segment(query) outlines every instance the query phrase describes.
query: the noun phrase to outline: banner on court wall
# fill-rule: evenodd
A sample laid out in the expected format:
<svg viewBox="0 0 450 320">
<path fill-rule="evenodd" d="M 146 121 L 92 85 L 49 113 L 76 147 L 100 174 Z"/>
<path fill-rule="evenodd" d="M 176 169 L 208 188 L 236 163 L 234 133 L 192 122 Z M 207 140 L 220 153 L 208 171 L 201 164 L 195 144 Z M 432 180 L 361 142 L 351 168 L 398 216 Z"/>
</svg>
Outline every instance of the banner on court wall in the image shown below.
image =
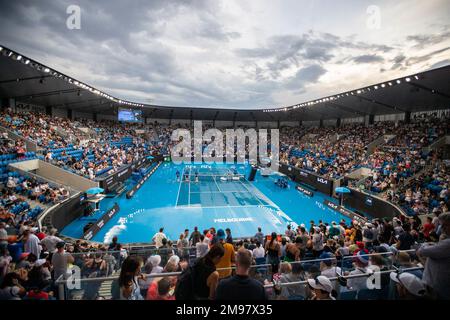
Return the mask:
<svg viewBox="0 0 450 320">
<path fill-rule="evenodd" d="M 317 190 L 327 195 L 331 196 L 333 193 L 333 180 L 328 179 L 321 176 L 315 173 L 307 171 L 303 169 L 297 168 L 293 166 L 284 164 L 279 164 L 279 172 L 283 173 L 291 178 L 296 182 L 305 184 L 309 186 L 314 190 Z"/>
<path fill-rule="evenodd" d="M 84 233 L 83 238 L 85 240 L 89 240 L 93 238 L 103 227 L 106 223 L 114 217 L 114 216 L 119 210 L 120 209 L 117 203 L 115 203 L 113 207 L 106 212 L 103 216 Z"/>
<path fill-rule="evenodd" d="M 310 197 L 311 197 L 315 194 L 313 192 L 299 185 L 296 186 L 296 190 L 297 190 Z"/>
<path fill-rule="evenodd" d="M 161 156 L 154 156 L 156 157 L 142 159 L 133 163 L 133 164 L 126 166 L 120 170 L 109 175 L 98 179 L 101 188 L 103 188 L 107 194 L 110 190 L 116 183 L 125 181 L 131 176 L 133 171 L 139 169 L 144 166 L 148 166 L 154 162 L 162 161 L 163 157 Z"/>
<path fill-rule="evenodd" d="M 338 212 L 348 217 L 353 220 L 355 220 L 361 223 L 363 223 L 367 221 L 367 219 L 344 207 L 334 203 L 330 201 L 325 199 L 324 202 L 325 205 L 333 210 Z"/>
</svg>

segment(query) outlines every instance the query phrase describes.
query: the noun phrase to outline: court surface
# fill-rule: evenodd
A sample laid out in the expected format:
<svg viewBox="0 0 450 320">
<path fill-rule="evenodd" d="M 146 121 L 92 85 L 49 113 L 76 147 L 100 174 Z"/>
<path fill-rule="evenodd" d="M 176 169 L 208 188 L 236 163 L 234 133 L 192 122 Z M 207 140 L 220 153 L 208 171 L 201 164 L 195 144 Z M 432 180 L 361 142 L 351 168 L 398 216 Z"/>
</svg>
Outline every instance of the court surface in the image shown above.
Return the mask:
<svg viewBox="0 0 450 320">
<path fill-rule="evenodd" d="M 245 179 L 249 174 L 250 166 L 241 164 L 187 164 L 163 163 L 135 195 L 132 199 L 126 199 L 125 195 L 115 198 L 106 198 L 100 205 L 101 210 L 108 210 L 116 201 L 121 209 L 100 231 L 92 240 L 102 242 L 109 242 L 114 235 L 118 235 L 120 243 L 149 242 L 160 227 L 165 227 L 164 232 L 170 239 L 177 239 L 186 227 L 192 231 L 196 225 L 200 231 L 211 227 L 220 228 L 231 228 L 233 237 L 252 237 L 257 231 L 260 226 L 266 234 L 273 232 L 284 233 L 288 224 L 295 226 L 304 223 L 308 228 L 310 221 L 338 221 L 345 217 L 323 205 L 323 201 L 330 198 L 317 193 L 311 198 L 295 190 L 295 183 L 289 181 L 289 187 L 285 189 L 276 186 L 275 182 L 280 176 L 276 173 L 268 177 L 262 177 L 258 172 L 254 181 L 250 182 Z M 82 228 L 89 221 L 82 219 L 73 222 L 61 232 L 66 235 L 78 238 L 82 236 Z M 181 176 L 177 179 L 177 170 Z M 92 221 L 99 217 L 94 216 Z"/>
</svg>

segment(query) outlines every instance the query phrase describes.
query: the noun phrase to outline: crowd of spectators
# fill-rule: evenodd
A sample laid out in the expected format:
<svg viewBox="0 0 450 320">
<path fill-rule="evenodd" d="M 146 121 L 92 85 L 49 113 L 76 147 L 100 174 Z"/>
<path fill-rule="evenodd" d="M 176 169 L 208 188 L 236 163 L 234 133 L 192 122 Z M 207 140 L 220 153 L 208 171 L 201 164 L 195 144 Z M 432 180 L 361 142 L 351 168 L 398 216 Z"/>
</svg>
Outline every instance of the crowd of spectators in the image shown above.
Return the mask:
<svg viewBox="0 0 450 320">
<path fill-rule="evenodd" d="M 10 225 L 0 222 L 0 299 L 55 299 L 57 287 L 55 280 L 69 277 L 77 267 L 82 278 L 100 278 L 115 275 L 118 279 L 111 283 L 110 298 L 123 300 L 226 299 L 328 300 L 353 298 L 362 299 L 450 299 L 449 270 L 450 252 L 449 248 L 450 212 L 436 214 L 423 223 L 416 217 L 399 216 L 391 220 L 375 219 L 362 225 L 358 223 L 311 221 L 309 226 L 301 225 L 295 229 L 288 226 L 284 234 L 265 233 L 259 228 L 253 238 L 234 240 L 230 229 L 225 230 L 212 228 L 203 231 L 186 229 L 175 243 L 166 238 L 163 227 L 152 239 L 155 248 L 134 252 L 126 250 L 115 236 L 110 245 L 94 244 L 81 241 L 66 242 L 58 236 L 56 229 L 38 229 L 31 223 L 27 222 L 17 225 L 18 236 L 14 243 L 6 235 L 5 231 Z M 105 299 L 99 292 L 103 281 L 81 283 L 82 299 Z M 367 278 L 374 274 L 380 277 L 378 287 L 372 288 Z"/>
</svg>

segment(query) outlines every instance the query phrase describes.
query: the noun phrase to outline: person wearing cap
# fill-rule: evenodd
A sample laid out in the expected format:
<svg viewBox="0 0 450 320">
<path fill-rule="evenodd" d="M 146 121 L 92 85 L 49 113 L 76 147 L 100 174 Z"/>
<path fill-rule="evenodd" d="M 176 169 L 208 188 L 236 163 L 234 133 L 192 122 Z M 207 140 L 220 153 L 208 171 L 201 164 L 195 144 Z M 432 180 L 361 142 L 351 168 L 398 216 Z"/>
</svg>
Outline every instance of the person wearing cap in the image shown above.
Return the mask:
<svg viewBox="0 0 450 320">
<path fill-rule="evenodd" d="M 354 255 L 354 261 L 355 269 L 351 271 L 348 275 L 362 275 L 367 273 L 367 269 L 369 262 L 369 257 L 365 251 L 361 250 Z M 367 289 L 367 277 L 360 276 L 362 277 L 351 278 L 347 280 L 347 287 L 352 290 L 358 291 L 363 289 Z"/>
<path fill-rule="evenodd" d="M 219 244 L 223 246 L 224 250 L 224 254 L 216 265 L 216 268 L 219 274 L 219 279 L 222 279 L 231 276 L 232 272 L 231 268 L 235 261 L 235 254 L 233 245 L 225 242 L 226 235 L 223 229 L 218 229 L 216 236 Z"/>
<path fill-rule="evenodd" d="M 320 266 L 321 274 L 322 276 L 326 276 L 328 278 L 333 278 L 338 276 L 336 275 L 341 275 L 342 271 L 340 267 L 332 265 L 336 263 L 336 259 L 335 256 L 331 253 L 327 252 L 323 252 L 319 257 L 319 259 L 323 259 L 320 262 Z M 333 281 L 333 286 L 336 291 L 337 289 L 338 283 L 337 281 Z"/>
<path fill-rule="evenodd" d="M 400 273 L 394 272 L 390 272 L 390 279 L 396 283 L 396 287 L 399 300 L 419 300 L 425 297 L 427 293 L 426 288 L 423 282 L 416 276 L 412 274 L 407 272 Z"/>
<path fill-rule="evenodd" d="M 265 289 L 262 283 L 250 277 L 249 272 L 252 262 L 252 256 L 250 251 L 242 247 L 241 246 L 236 255 L 236 275 L 227 279 L 220 281 L 217 287 L 216 296 L 216 300 L 267 300 L 267 297 Z"/>
<path fill-rule="evenodd" d="M 70 264 L 74 263 L 74 259 L 72 255 L 66 252 L 65 251 L 65 242 L 58 242 L 56 245 L 56 249 L 57 251 L 53 254 L 52 258 L 53 272 L 53 280 L 57 280 L 60 276 L 62 276 L 66 277 L 67 273 L 67 268 L 68 264 Z"/>
<path fill-rule="evenodd" d="M 363 242 L 364 242 L 366 247 L 370 249 L 372 246 L 373 241 L 376 240 L 375 235 L 375 234 L 373 231 L 373 224 L 369 222 L 367 222 L 363 228 L 362 232 L 363 238 Z"/>
<path fill-rule="evenodd" d="M 326 277 L 321 275 L 313 279 L 308 279 L 308 284 L 312 290 L 313 294 L 310 300 L 337 300 L 332 296 L 333 286 L 330 280 Z"/>
<path fill-rule="evenodd" d="M 426 258 L 423 280 L 425 284 L 429 287 L 438 298 L 443 299 L 450 299 L 450 212 L 447 212 L 439 215 L 439 220 L 441 228 L 441 236 L 439 242 L 434 244 L 425 244 L 418 249 L 417 252 L 419 258 Z"/>
</svg>

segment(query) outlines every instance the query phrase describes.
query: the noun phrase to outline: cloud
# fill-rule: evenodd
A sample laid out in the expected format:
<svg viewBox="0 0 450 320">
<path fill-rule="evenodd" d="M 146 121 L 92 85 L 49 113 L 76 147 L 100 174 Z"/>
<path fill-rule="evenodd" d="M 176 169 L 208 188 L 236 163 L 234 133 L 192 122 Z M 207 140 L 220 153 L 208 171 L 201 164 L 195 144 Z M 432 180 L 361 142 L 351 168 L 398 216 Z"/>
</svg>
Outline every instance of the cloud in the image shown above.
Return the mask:
<svg viewBox="0 0 450 320">
<path fill-rule="evenodd" d="M 384 62 L 384 58 L 380 56 L 373 54 L 371 55 L 361 55 L 353 58 L 352 61 L 356 63 L 362 64 L 369 63 L 379 63 Z"/>
<path fill-rule="evenodd" d="M 446 55 L 450 45 L 450 26 L 429 15 L 426 20 L 435 21 L 436 25 L 417 25 L 416 29 L 407 28 L 401 33 L 404 22 L 398 22 L 392 36 L 346 26 L 340 18 L 311 15 L 312 23 L 289 19 L 295 9 L 282 3 L 275 3 L 263 0 L 254 3 L 229 0 L 212 1 L 208 0 L 138 0 L 130 2 L 115 0 L 105 2 L 81 0 L 41 1 L 24 0 L 20 1 L 0 1 L 0 34 L 1 44 L 118 97 L 129 100 L 146 102 L 151 98 L 155 104 L 168 105 L 237 108 L 254 108 L 298 103 L 356 87 L 412 70 L 416 72 L 448 63 Z M 66 26 L 66 7 L 75 3 L 81 7 L 81 30 L 69 30 Z M 355 7 L 345 11 L 347 22 L 358 21 L 361 12 Z M 318 4 L 312 6 L 326 16 L 327 11 Z"/>
<path fill-rule="evenodd" d="M 318 81 L 321 76 L 328 72 L 321 65 L 316 64 L 307 66 L 298 70 L 295 75 L 290 79 L 285 86 L 286 88 L 294 90 L 297 92 L 302 92 L 308 84 L 312 84 Z"/>
</svg>

